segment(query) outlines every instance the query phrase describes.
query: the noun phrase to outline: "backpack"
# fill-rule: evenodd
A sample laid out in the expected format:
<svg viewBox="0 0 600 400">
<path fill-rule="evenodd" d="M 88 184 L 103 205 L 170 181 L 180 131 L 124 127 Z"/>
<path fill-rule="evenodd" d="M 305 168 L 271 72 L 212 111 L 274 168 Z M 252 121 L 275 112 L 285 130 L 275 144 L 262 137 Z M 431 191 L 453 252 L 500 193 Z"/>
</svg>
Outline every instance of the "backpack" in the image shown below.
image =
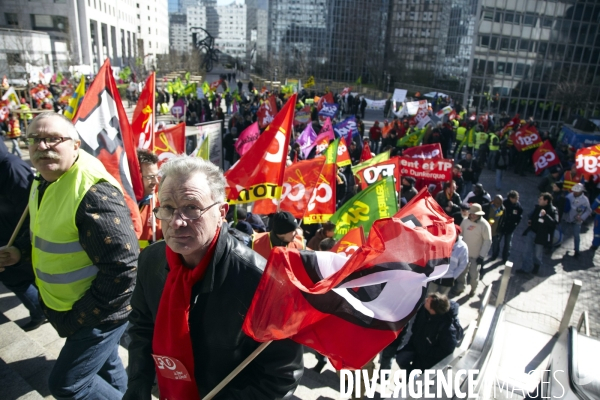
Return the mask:
<svg viewBox="0 0 600 400">
<path fill-rule="evenodd" d="M 465 335 L 464 334 L 464 330 L 457 318 L 453 318 L 451 325 L 455 328 L 456 332 L 457 348 L 461 345 Z"/>
</svg>

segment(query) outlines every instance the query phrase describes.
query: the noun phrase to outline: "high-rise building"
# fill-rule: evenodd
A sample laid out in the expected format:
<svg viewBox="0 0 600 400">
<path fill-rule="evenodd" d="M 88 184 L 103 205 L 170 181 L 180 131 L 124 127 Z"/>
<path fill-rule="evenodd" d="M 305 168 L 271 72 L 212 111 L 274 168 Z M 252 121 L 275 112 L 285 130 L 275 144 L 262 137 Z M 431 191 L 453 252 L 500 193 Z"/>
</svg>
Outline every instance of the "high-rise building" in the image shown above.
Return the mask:
<svg viewBox="0 0 600 400">
<path fill-rule="evenodd" d="M 181 11 L 181 1 L 179 0 L 168 0 L 168 10 L 169 14 L 174 13 L 180 13 Z"/>
<path fill-rule="evenodd" d="M 260 46 L 261 34 L 258 35 L 259 58 L 257 62 L 257 68 L 261 62 L 266 68 L 283 73 L 289 72 L 304 75 L 313 75 L 320 78 L 353 81 L 359 78 L 364 82 L 376 82 L 382 78 L 385 37 L 389 7 L 389 0 L 384 0 L 375 2 L 363 0 L 271 0 L 268 3 L 268 25 L 266 51 Z"/>
<path fill-rule="evenodd" d="M 189 50 L 190 46 L 188 38 L 190 36 L 189 33 L 187 21 L 187 14 L 179 13 L 169 13 L 169 37 L 170 49 L 179 52 L 186 52 Z"/>
<path fill-rule="evenodd" d="M 168 5 L 167 0 L 145 0 L 147 1 L 136 0 L 136 7 L 138 22 L 138 52 L 143 61 L 146 68 L 150 69 L 156 66 L 156 55 L 169 54 L 169 32 Z"/>
</svg>

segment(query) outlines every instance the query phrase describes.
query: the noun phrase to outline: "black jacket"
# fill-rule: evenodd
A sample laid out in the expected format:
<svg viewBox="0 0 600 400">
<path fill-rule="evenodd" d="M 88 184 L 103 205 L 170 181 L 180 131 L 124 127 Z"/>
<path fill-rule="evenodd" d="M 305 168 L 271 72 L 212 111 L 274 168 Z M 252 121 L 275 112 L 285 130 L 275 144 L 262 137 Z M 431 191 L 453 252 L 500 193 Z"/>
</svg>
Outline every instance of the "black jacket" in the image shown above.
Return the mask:
<svg viewBox="0 0 600 400">
<path fill-rule="evenodd" d="M 208 266 L 203 279 L 193 287 L 189 324 L 195 363 L 195 378 L 202 398 L 260 345 L 244 334 L 241 328 L 262 274 L 266 261 L 260 256 L 229 235 L 227 227 L 224 223 L 221 228 L 214 255 Z M 128 389 L 124 399 L 150 399 L 150 389 L 154 380 L 155 367 L 151 354 L 154 325 L 163 289 L 169 272 L 165 252 L 166 244 L 162 240 L 146 248 L 139 258 L 138 282 L 131 303 L 133 309 L 130 316 L 129 376 Z M 290 398 L 300 381 L 303 371 L 303 355 L 302 346 L 289 340 L 281 340 L 272 343 L 217 395 L 217 399 L 273 399 Z"/>
<path fill-rule="evenodd" d="M 408 350 L 413 350 L 416 352 L 412 367 L 414 369 L 429 369 L 444 358 L 453 352 L 457 345 L 457 331 L 452 321 L 458 320 L 458 314 L 459 308 L 458 303 L 451 301 L 450 309 L 447 313 L 440 315 L 431 315 L 423 305 L 416 315 L 414 324 L 412 328 L 412 334 L 406 348 Z"/>
<path fill-rule="evenodd" d="M 448 199 L 445 190 L 444 190 L 436 194 L 435 199 L 439 205 L 443 208 L 446 213 L 450 216 L 457 212 L 460 212 L 460 207 L 461 201 L 460 196 L 456 192 L 452 194 L 451 199 Z M 447 210 L 448 205 L 450 201 L 453 203 L 451 210 Z"/>
<path fill-rule="evenodd" d="M 504 200 L 503 204 L 505 208 L 505 214 L 501 224 L 498 229 L 498 233 L 506 234 L 513 233 L 518 225 L 522 219 L 523 210 L 519 202 L 513 204 L 508 198 Z"/>
<path fill-rule="evenodd" d="M 544 207 L 537 205 L 529 216 L 530 227 L 524 232 L 524 236 L 530 230 L 536 234 L 535 239 L 535 244 L 543 245 L 546 246 L 552 244 L 554 231 L 559 222 L 558 211 L 551 203 Z M 539 216 L 542 209 L 546 210 L 546 214 L 542 217 Z"/>
</svg>

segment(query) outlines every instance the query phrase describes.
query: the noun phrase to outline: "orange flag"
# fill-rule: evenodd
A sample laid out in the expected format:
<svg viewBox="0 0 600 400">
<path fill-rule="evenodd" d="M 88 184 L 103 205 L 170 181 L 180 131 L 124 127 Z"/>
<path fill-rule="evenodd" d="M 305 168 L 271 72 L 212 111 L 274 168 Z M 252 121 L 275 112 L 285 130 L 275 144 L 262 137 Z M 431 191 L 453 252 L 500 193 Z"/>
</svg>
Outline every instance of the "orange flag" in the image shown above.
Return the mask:
<svg viewBox="0 0 600 400">
<path fill-rule="evenodd" d="M 313 159 L 298 162 L 285 169 L 282 195 L 280 201 L 280 210 L 289 212 L 297 219 L 302 219 L 306 211 L 311 198 L 320 176 L 320 172 L 325 162 L 325 157 L 318 157 Z M 277 212 L 277 200 L 273 199 L 267 200 L 260 200 L 255 203 L 253 210 L 254 213 L 266 215 Z"/>
<path fill-rule="evenodd" d="M 295 93 L 287 102 L 271 123 L 254 144 L 251 151 L 244 154 L 236 164 L 224 174 L 228 184 L 226 190 L 229 203 L 245 203 L 263 199 L 277 199 L 281 198 L 284 173 L 291 133 L 297 95 Z"/>
<path fill-rule="evenodd" d="M 82 141 L 81 148 L 100 160 L 108 171 L 121 185 L 132 219 L 136 233 L 141 235 L 142 225 L 137 200 L 143 198 L 143 188 L 138 160 L 130 125 L 119 94 L 112 72 L 108 58 L 99 71 L 79 107 L 73 121 Z"/>
<path fill-rule="evenodd" d="M 340 137 L 340 140 L 337 151 L 337 158 L 336 162 L 337 166 L 341 168 L 348 165 L 351 165 L 351 160 L 348 148 L 345 141 L 344 137 Z"/>
<path fill-rule="evenodd" d="M 153 148 L 152 141 L 154 137 L 155 113 L 155 74 L 153 71 L 146 81 L 146 83 L 140 95 L 133 114 L 131 127 L 135 145 L 139 148 Z"/>
</svg>

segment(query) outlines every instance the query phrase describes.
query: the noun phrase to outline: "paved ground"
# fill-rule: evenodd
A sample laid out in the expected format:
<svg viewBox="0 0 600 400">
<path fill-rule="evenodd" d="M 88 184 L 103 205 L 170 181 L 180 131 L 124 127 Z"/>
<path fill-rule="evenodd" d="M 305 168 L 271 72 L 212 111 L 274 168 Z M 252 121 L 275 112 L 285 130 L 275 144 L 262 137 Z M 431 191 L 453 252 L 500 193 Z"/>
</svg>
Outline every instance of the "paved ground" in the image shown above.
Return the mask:
<svg viewBox="0 0 600 400">
<path fill-rule="evenodd" d="M 584 283 L 570 324 L 575 324 L 583 311 L 589 311 L 591 336 L 600 337 L 600 311 L 596 300 L 600 294 L 599 280 L 600 276 L 600 254 L 588 251 L 592 238 L 592 225 L 590 220 L 582 229 L 581 257 L 577 260 L 566 254 L 573 249 L 572 237 L 565 237 L 562 246 L 544 255 L 544 266 L 538 276 L 527 279 L 517 275 L 513 275 L 509 284 L 506 300 L 507 306 L 507 320 L 517 325 L 551 335 L 557 331 L 573 280 L 578 279 Z M 329 364 L 321 374 L 307 370 L 301 385 L 295 393 L 297 399 L 338 399 L 339 380 Z M 495 294 L 498 289 L 502 268 L 499 264 L 490 264 L 485 266 L 487 271 L 477 291 L 477 296 L 470 298 L 464 296 L 456 299 L 460 304 L 460 322 L 465 326 L 476 318 L 482 294 L 487 285 L 493 285 Z M 538 193 L 536 188 L 540 179 L 529 173 L 525 178 L 508 171 L 505 176 L 503 184 L 504 189 L 501 194 L 505 195 L 511 189 L 517 190 L 520 194 L 522 206 L 528 214 L 536 203 Z M 40 334 L 33 333 L 33 338 L 52 354 L 56 354 L 60 347 L 61 341 L 54 336 L 50 326 L 46 324 Z M 522 222 L 514 236 L 512 253 L 510 259 L 518 268 L 525 251 L 522 234 L 527 222 Z M 365 117 L 366 131 L 371 127 L 375 119 L 382 120 L 382 111 L 367 110 Z M 494 174 L 487 170 L 482 173 L 481 182 L 488 188 L 494 188 Z M 13 303 L 0 302 L 0 312 L 17 312 L 17 306 Z M 312 352 L 308 351 L 305 355 L 306 369 L 313 367 L 317 360 Z M 25 321 L 22 315 L 15 315 L 11 320 L 19 322 Z M 0 367 L 0 381 L 12 375 L 3 375 Z M 0 332 L 6 329 L 7 323 L 0 326 Z M 0 359 L 4 352 L 0 342 Z M 47 397 L 47 392 L 34 388 Z M 209 75 L 208 80 L 211 81 L 217 78 Z M 0 298 L 10 296 L 5 293 Z M 11 349 L 8 343 L 5 350 Z M 134 111 L 129 109 L 129 116 Z"/>
</svg>

